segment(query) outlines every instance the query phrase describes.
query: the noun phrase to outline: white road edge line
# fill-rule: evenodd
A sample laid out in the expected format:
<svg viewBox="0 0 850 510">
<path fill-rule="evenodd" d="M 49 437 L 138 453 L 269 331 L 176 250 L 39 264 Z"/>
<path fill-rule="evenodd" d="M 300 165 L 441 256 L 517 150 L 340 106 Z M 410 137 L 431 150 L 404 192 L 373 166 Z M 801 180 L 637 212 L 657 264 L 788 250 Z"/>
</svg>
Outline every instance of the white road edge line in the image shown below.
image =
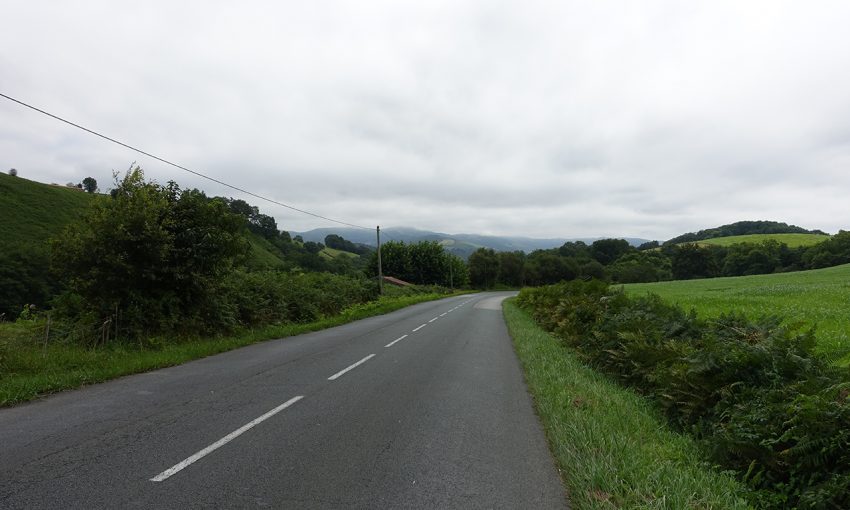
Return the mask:
<svg viewBox="0 0 850 510">
<path fill-rule="evenodd" d="M 364 363 L 376 355 L 377 354 L 371 354 L 357 362 L 344 369 L 329 377 L 328 380 L 331 381 L 336 379 L 355 368 Z"/>
<path fill-rule="evenodd" d="M 439 317 L 436 317 L 428 321 L 428 323 L 431 323 L 439 319 Z"/>
<path fill-rule="evenodd" d="M 240 435 L 295 403 L 305 397 L 302 396 L 296 396 L 243 426 L 203 449 L 161 473 L 150 479 L 153 482 L 161 482 L 197 461 L 215 450 L 228 443 Z"/>
<path fill-rule="evenodd" d="M 418 327 L 413 329 L 412 332 L 416 332 L 425 327 L 428 324 L 423 324 L 419 326 Z"/>
<path fill-rule="evenodd" d="M 389 343 L 390 344 L 385 345 L 385 348 L 388 348 L 392 346 L 403 339 L 408 337 L 408 335 L 406 334 L 404 335 Z"/>
</svg>

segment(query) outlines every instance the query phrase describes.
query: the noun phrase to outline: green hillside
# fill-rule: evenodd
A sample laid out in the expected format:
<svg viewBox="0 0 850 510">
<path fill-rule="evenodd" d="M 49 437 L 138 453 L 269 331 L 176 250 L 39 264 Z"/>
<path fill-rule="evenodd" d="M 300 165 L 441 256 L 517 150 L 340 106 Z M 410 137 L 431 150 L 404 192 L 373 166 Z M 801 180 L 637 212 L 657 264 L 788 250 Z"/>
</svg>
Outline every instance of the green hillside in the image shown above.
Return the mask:
<svg viewBox="0 0 850 510">
<path fill-rule="evenodd" d="M 47 305 L 49 298 L 57 289 L 49 270 L 49 240 L 61 233 L 65 226 L 82 217 L 95 200 L 108 200 L 107 196 L 87 193 L 62 186 L 54 186 L 0 173 L 0 313 L 9 318 L 17 316 L 24 304 L 34 304 L 41 308 Z M 273 269 L 286 267 L 279 250 L 265 239 L 246 229 L 245 236 L 250 246 L 246 262 L 250 269 Z"/>
<path fill-rule="evenodd" d="M 345 251 L 332 248 L 325 247 L 319 254 L 325 259 L 330 260 L 340 257 L 356 258 L 360 256 L 357 254 Z"/>
<path fill-rule="evenodd" d="M 672 302 L 695 310 L 700 316 L 709 317 L 731 312 L 742 312 L 751 317 L 774 315 L 785 317 L 788 321 L 816 327 L 819 346 L 822 351 L 839 354 L 850 347 L 850 322 L 847 317 L 848 304 L 850 300 L 850 263 L 829 268 L 789 273 L 638 284 L 628 284 L 623 287 L 628 294 L 654 293 Z"/>
<path fill-rule="evenodd" d="M 23 246 L 43 245 L 47 239 L 59 233 L 66 224 L 81 216 L 87 208 L 98 196 L 62 186 L 52 186 L 5 174 L 0 174 L 0 239 L 4 250 L 14 246 Z"/>
<path fill-rule="evenodd" d="M 103 199 L 105 195 L 94 195 L 62 186 L 54 186 L 0 173 L 0 241 L 3 250 L 14 248 L 26 251 L 45 245 L 49 239 L 59 234 L 66 225 L 82 216 L 88 207 L 94 200 Z M 277 254 L 278 250 L 266 240 L 250 231 L 246 231 L 246 237 L 250 246 L 248 257 L 249 265 L 268 268 L 281 267 L 283 263 Z"/>
<path fill-rule="evenodd" d="M 250 269 L 282 269 L 286 267 L 279 250 L 266 239 L 246 229 L 245 236 L 249 244 L 249 250 L 246 263 Z"/>
<path fill-rule="evenodd" d="M 818 234 L 792 233 L 785 233 L 781 234 L 756 234 L 731 236 L 715 238 L 698 241 L 697 244 L 704 245 L 729 246 L 733 244 L 746 243 L 759 243 L 770 240 L 773 240 L 786 245 L 792 248 L 804 246 L 811 246 L 819 243 L 829 238 L 831 236 Z"/>
</svg>

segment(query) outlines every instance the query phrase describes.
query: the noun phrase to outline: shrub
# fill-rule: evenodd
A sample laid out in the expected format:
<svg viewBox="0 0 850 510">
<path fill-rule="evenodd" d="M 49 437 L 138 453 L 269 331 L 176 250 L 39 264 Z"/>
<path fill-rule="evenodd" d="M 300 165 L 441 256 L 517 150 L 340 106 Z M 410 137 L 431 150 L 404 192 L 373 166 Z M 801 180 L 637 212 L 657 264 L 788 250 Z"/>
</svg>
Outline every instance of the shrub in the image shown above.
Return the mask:
<svg viewBox="0 0 850 510">
<path fill-rule="evenodd" d="M 737 313 L 705 321 L 652 295 L 631 299 L 620 293 L 610 293 L 599 282 L 576 282 L 521 291 L 518 301 L 546 329 L 556 334 L 588 363 L 650 397 L 663 410 L 674 427 L 691 433 L 701 440 L 714 461 L 736 472 L 754 488 L 754 503 L 762 508 L 850 508 L 850 378 L 846 369 L 836 367 L 814 351 L 816 338 L 813 331 L 799 331 L 773 316 L 752 321 Z"/>
</svg>

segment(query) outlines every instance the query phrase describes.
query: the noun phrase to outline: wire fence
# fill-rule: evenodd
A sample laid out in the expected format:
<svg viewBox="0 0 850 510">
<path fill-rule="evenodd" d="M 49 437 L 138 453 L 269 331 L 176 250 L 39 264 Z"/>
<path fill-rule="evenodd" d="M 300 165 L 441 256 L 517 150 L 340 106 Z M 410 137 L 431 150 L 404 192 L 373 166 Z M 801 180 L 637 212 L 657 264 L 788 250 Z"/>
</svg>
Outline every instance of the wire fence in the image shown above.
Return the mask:
<svg viewBox="0 0 850 510">
<path fill-rule="evenodd" d="M 51 312 L 40 313 L 14 321 L 14 327 L 7 330 L 7 340 L 13 340 L 33 344 L 42 344 L 46 349 L 49 345 L 59 343 L 81 345 L 92 348 L 96 348 L 106 345 L 120 337 L 120 311 L 116 312 L 104 318 L 96 320 L 70 322 L 62 320 L 55 320 Z M 5 317 L 0 317 L 1 324 Z"/>
</svg>

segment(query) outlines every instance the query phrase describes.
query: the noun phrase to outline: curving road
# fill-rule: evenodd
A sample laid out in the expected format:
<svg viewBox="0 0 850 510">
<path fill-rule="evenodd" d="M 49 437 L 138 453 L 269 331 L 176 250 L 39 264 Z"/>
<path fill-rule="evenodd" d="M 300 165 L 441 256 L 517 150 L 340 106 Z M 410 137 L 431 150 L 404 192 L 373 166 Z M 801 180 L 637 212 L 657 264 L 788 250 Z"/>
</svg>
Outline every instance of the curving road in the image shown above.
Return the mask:
<svg viewBox="0 0 850 510">
<path fill-rule="evenodd" d="M 262 343 L 182 365 L 59 394 L 40 401 L 0 411 L 0 508 L 323 508 L 567 508 L 564 490 L 536 417 L 500 311 L 506 293 L 486 293 L 431 302 L 324 331 Z"/>
</svg>

